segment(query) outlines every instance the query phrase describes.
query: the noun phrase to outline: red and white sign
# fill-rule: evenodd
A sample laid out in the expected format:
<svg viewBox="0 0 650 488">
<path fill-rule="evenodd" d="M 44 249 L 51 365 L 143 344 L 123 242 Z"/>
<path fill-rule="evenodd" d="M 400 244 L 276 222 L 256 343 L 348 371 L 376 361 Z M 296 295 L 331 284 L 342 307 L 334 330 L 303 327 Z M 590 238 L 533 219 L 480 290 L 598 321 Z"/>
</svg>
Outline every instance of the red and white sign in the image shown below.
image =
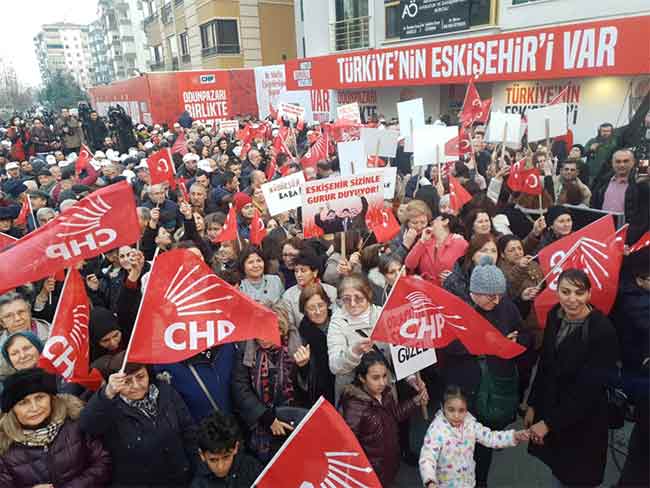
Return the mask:
<svg viewBox="0 0 650 488">
<path fill-rule="evenodd" d="M 341 105 L 337 107 L 337 118 L 340 120 L 347 120 L 356 123 L 360 124 L 361 120 L 359 104 L 355 102 L 350 104 L 345 105 Z"/>
<path fill-rule="evenodd" d="M 494 35 L 431 42 L 422 44 L 288 61 L 286 65 L 287 89 L 292 90 L 320 88 L 341 89 L 381 87 L 391 86 L 466 83 L 469 78 L 474 77 L 482 82 L 530 79 L 545 79 L 636 74 L 643 74 L 649 72 L 650 43 L 646 42 L 650 23 L 650 15 L 573 24 Z"/>
<path fill-rule="evenodd" d="M 297 120 L 303 118 L 305 114 L 305 108 L 302 106 L 284 102 L 279 104 L 279 112 L 280 116 L 286 117 L 290 119 Z"/>
<path fill-rule="evenodd" d="M 233 133 L 239 130 L 239 122 L 236 120 L 222 120 L 219 124 L 219 128 L 224 131 Z"/>
</svg>

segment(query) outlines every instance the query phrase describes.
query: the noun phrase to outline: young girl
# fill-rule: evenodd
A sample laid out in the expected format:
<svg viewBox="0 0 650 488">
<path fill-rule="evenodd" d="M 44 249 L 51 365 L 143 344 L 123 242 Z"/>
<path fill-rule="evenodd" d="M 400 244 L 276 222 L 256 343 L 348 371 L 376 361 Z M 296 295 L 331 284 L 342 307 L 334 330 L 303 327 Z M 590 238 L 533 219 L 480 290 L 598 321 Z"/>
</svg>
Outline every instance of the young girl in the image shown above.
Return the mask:
<svg viewBox="0 0 650 488">
<path fill-rule="evenodd" d="M 501 448 L 514 446 L 518 443 L 529 439 L 529 431 L 492 431 L 481 424 L 467 411 L 467 399 L 459 387 L 449 385 L 443 395 L 443 408 L 438 411 L 426 434 L 419 461 L 421 477 L 426 488 L 455 487 L 475 487 L 475 463 L 473 457 L 476 442 L 491 448 Z"/>
</svg>

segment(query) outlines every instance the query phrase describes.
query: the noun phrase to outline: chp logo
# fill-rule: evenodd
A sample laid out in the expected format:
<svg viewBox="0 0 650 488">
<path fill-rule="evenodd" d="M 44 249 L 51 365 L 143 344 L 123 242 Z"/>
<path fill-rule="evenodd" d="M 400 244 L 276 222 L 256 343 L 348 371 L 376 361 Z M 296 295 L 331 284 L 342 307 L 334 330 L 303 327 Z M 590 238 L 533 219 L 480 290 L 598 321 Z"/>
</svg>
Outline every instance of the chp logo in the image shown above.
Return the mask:
<svg viewBox="0 0 650 488">
<path fill-rule="evenodd" d="M 215 83 L 216 79 L 216 78 L 215 74 L 201 74 L 203 75 L 199 75 L 199 83 L 202 84 L 210 84 Z"/>
<path fill-rule="evenodd" d="M 463 319 L 460 315 L 447 312 L 444 306 L 434 304 L 430 298 L 423 292 L 419 291 L 415 291 L 406 295 L 407 304 L 399 308 L 407 307 L 408 311 L 406 316 L 399 328 L 399 334 L 402 338 L 421 340 L 429 337 L 433 339 L 441 339 L 444 327 L 449 326 L 466 332 L 467 328 L 456 322 Z"/>
<path fill-rule="evenodd" d="M 352 464 L 353 458 L 359 457 L 359 453 L 355 452 L 323 452 L 327 463 L 327 471 L 322 480 L 314 483 L 307 481 L 303 481 L 299 488 L 318 488 L 322 487 L 335 488 L 349 488 L 353 486 L 360 488 L 370 488 L 370 486 L 363 483 L 364 479 L 373 472 L 371 466 L 361 466 L 357 464 Z"/>
<path fill-rule="evenodd" d="M 66 241 L 49 245 L 45 251 L 47 257 L 52 259 L 61 258 L 65 260 L 80 256 L 84 247 L 94 251 L 101 247 L 108 246 L 117 239 L 117 233 L 114 229 L 102 226 L 102 219 L 112 208 L 100 195 L 90 195 L 82 205 L 77 204 L 61 216 L 61 224 L 62 230 L 56 233 L 55 236 Z"/>
<path fill-rule="evenodd" d="M 581 237 L 574 245 L 575 249 L 570 249 L 567 253 L 563 250 L 559 250 L 552 254 L 549 261 L 552 269 L 554 278 L 549 285 L 550 290 L 556 291 L 558 286 L 558 278 L 564 269 L 568 269 L 572 267 L 582 269 L 589 277 L 592 284 L 599 290 L 604 290 L 606 281 L 611 278 L 605 263 L 611 258 L 608 254 L 608 246 L 604 243 L 594 239 L 585 237 Z"/>
<path fill-rule="evenodd" d="M 61 374 L 66 379 L 71 377 L 75 369 L 76 361 L 82 354 L 82 345 L 88 344 L 88 336 L 89 310 L 87 305 L 81 304 L 73 308 L 72 315 L 73 326 L 68 337 L 64 336 L 53 336 L 48 339 L 43 350 L 43 354 Z"/>
</svg>

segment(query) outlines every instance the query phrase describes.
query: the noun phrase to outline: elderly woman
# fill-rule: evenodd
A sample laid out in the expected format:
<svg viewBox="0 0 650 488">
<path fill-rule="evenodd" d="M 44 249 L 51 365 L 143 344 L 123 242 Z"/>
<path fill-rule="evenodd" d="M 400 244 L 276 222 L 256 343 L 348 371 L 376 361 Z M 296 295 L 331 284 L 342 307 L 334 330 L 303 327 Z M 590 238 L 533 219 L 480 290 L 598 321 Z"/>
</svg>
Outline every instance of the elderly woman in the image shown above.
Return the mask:
<svg viewBox="0 0 650 488">
<path fill-rule="evenodd" d="M 429 224 L 432 218 L 431 208 L 424 202 L 420 200 L 411 200 L 406 206 L 405 212 L 406 216 L 406 222 L 402 227 L 399 233 L 390 243 L 390 250 L 404 260 L 419 238 L 422 232 Z"/>
<path fill-rule="evenodd" d="M 36 368 L 31 368 L 17 372 L 6 380 L 2 400 L 2 409 L 4 416 L 0 425 L 0 486 L 10 488 L 41 488 L 57 486 L 66 487 L 107 487 L 110 479 L 110 458 L 100 441 L 87 436 L 80 427 L 79 418 L 83 405 L 81 401 L 71 395 L 57 395 L 56 377 Z"/>
<path fill-rule="evenodd" d="M 568 235 L 572 232 L 573 222 L 571 214 L 567 208 L 559 205 L 549 208 L 543 220 L 536 224 L 531 232 L 524 240 L 524 249 L 527 254 L 535 255 L 544 247 Z"/>
<path fill-rule="evenodd" d="M 253 246 L 249 246 L 243 250 L 240 256 L 239 263 L 240 271 L 243 277 L 240 284 L 240 290 L 254 300 L 265 305 L 269 306 L 277 302 L 281 298 L 284 291 L 284 287 L 281 280 L 277 275 L 265 274 L 266 262 L 260 249 Z"/>
<path fill-rule="evenodd" d="M 548 313 L 539 364 L 528 401 L 529 406 L 525 419 L 525 426 L 530 428 L 532 442 L 528 451 L 543 462 L 552 470 L 555 486 L 599 486 L 603 481 L 605 467 L 607 463 L 608 425 L 607 379 L 615 376 L 618 352 L 616 332 L 608 318 L 591 304 L 591 284 L 587 275 L 581 270 L 569 269 L 559 275 L 557 288 L 559 303 Z"/>
<path fill-rule="evenodd" d="M 451 273 L 446 278 L 443 282 L 443 287 L 466 302 L 470 302 L 469 289 L 470 278 L 474 268 L 479 262 L 482 256 L 486 255 L 491 257 L 493 262 L 498 262 L 498 250 L 496 238 L 492 234 L 476 235 L 470 241 L 464 256 L 456 262 Z"/>
<path fill-rule="evenodd" d="M 195 439 L 195 427 L 186 405 L 178 393 L 166 383 L 154 381 L 147 366 L 128 362 L 124 372 L 114 372 L 109 376 L 107 384 L 94 394 L 81 414 L 81 428 L 86 433 L 100 438 L 112 458 L 112 487 L 125 487 L 155 486 L 159 488 L 177 488 L 189 486 L 197 460 L 197 447 Z M 118 369 L 122 361 L 116 360 L 115 364 Z"/>
<path fill-rule="evenodd" d="M 232 380 L 233 401 L 239 414 L 250 430 L 250 448 L 262 462 L 268 462 L 280 446 L 273 438 L 288 435 L 293 428 L 288 419 L 280 418 L 277 410 L 281 407 L 292 407 L 295 402 L 295 388 L 296 366 L 304 366 L 309 359 L 299 354 L 300 339 L 288 307 L 283 303 L 278 303 L 272 309 L 277 314 L 282 344 L 278 346 L 264 341 L 252 340 L 247 341 L 236 357 Z"/>
<path fill-rule="evenodd" d="M 28 369 L 36 367 L 44 346 L 43 342 L 34 334 L 29 331 L 20 331 L 10 335 L 2 345 L 2 357 L 10 367 L 17 371 Z"/>
</svg>

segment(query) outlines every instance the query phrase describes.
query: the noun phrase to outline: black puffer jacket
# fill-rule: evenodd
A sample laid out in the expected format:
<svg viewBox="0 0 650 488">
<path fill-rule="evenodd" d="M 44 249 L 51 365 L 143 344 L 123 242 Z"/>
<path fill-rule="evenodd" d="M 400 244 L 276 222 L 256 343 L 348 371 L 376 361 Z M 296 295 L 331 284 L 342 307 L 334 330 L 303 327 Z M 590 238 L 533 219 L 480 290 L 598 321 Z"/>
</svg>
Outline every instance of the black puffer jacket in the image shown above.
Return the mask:
<svg viewBox="0 0 650 488">
<path fill-rule="evenodd" d="M 157 418 L 152 419 L 146 416 L 140 411 L 128 405 L 118 397 L 111 400 L 106 397 L 103 388 L 92 397 L 81 416 L 81 428 L 86 432 L 100 437 L 113 460 L 113 488 L 143 488 L 147 487 L 166 488 L 181 488 L 189 485 L 198 459 L 195 426 L 187 408 L 179 394 L 168 385 L 163 383 L 156 383 L 159 389 Z"/>
</svg>

